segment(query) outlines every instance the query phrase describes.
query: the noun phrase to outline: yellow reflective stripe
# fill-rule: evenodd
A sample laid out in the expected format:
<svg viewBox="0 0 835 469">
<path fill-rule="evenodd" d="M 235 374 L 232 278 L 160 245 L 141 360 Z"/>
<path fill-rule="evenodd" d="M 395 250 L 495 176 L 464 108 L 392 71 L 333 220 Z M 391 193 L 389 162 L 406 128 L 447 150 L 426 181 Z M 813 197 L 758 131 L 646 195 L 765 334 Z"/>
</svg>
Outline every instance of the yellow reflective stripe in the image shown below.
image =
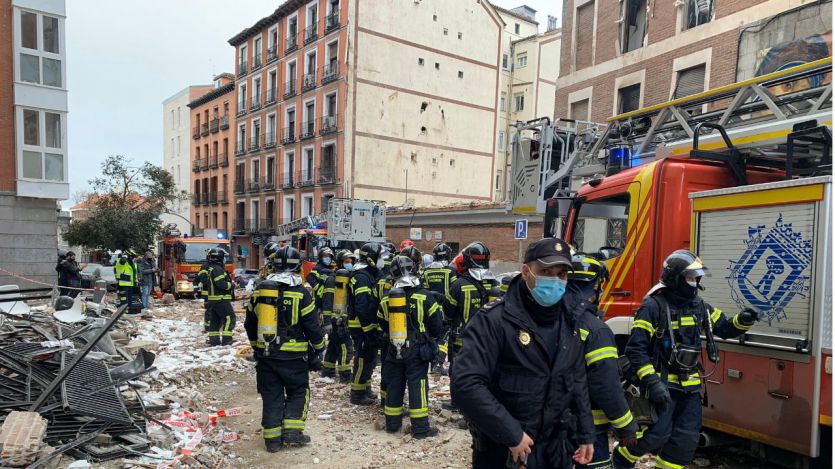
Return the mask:
<svg viewBox="0 0 835 469">
<path fill-rule="evenodd" d="M 629 410 L 621 417 L 612 421 L 611 420 L 612 425 L 616 428 L 622 428 L 626 426 L 633 421 L 633 416 Z"/>
<path fill-rule="evenodd" d="M 301 420 L 303 426 L 307 418 L 310 401 L 310 391 L 309 386 L 305 391 L 305 400 Z M 286 424 L 286 419 L 285 422 Z"/>
<path fill-rule="evenodd" d="M 350 329 L 351 328 L 361 328 L 361 324 L 359 320 L 359 319 L 354 318 L 356 319 L 349 319 L 348 324 Z"/>
<path fill-rule="evenodd" d="M 305 420 L 285 419 L 283 428 L 287 430 L 304 430 L 305 426 Z"/>
<path fill-rule="evenodd" d="M 638 378 L 641 379 L 647 375 L 655 373 L 655 371 L 653 365 L 649 364 L 638 369 L 637 374 Z"/>
<path fill-rule="evenodd" d="M 655 333 L 655 329 L 651 323 L 647 321 L 643 320 L 635 320 L 632 325 L 632 329 L 638 328 L 643 329 L 650 333 L 651 336 Z"/>
<path fill-rule="evenodd" d="M 745 325 L 740 323 L 739 320 L 739 314 L 738 314 L 733 317 L 733 323 L 734 327 L 738 329 L 738 330 L 747 331 L 753 326 L 749 325 Z"/>
<path fill-rule="evenodd" d="M 451 305 L 455 306 L 459 305 L 458 304 L 457 300 L 454 298 L 448 293 L 446 295 L 447 302 L 448 301 Z"/>
<path fill-rule="evenodd" d="M 441 352 L 445 354 L 448 354 L 448 346 L 445 344 L 439 346 L 440 353 Z"/>
<path fill-rule="evenodd" d="M 684 467 L 683 465 L 679 465 L 665 460 L 660 456 L 656 456 L 655 466 L 656 468 L 665 469 L 683 469 Z"/>
<path fill-rule="evenodd" d="M 289 298 L 302 299 L 304 296 L 303 292 L 286 291 L 283 294 L 283 296 Z"/>
<path fill-rule="evenodd" d="M 366 286 L 364 286 L 354 290 L 354 294 L 355 296 L 360 294 L 365 293 L 371 294 L 371 288 Z"/>
<path fill-rule="evenodd" d="M 387 416 L 402 416 L 403 414 L 403 406 L 397 407 L 393 407 L 385 406 L 384 409 L 384 414 Z"/>
<path fill-rule="evenodd" d="M 409 409 L 409 417 L 412 418 L 419 418 L 428 417 L 429 413 L 428 412 L 428 408 L 419 408 L 417 409 Z"/>
<path fill-rule="evenodd" d="M 585 329 L 581 328 L 578 330 L 580 331 L 581 341 L 585 341 L 587 338 L 589 334 L 589 331 Z"/>
<path fill-rule="evenodd" d="M 301 312 L 301 316 L 303 317 L 312 312 L 315 310 L 315 305 L 312 301 L 307 307 L 303 308 Z"/>
<path fill-rule="evenodd" d="M 216 281 L 221 280 L 226 278 L 226 276 L 224 273 L 213 278 L 212 281 Z"/>
<path fill-rule="evenodd" d="M 325 348 L 325 340 L 324 338 L 318 343 L 312 344 L 314 349 L 317 350 L 317 351 L 322 349 Z"/>
<path fill-rule="evenodd" d="M 628 461 L 633 464 L 638 461 L 639 457 L 640 456 L 636 456 L 629 452 L 629 451 L 626 447 L 622 445 L 618 445 L 617 449 L 618 453 Z"/>
<path fill-rule="evenodd" d="M 686 317 L 681 317 L 679 322 L 681 326 L 696 326 L 695 317 L 691 316 L 684 316 Z"/>
<path fill-rule="evenodd" d="M 421 402 L 422 408 L 427 409 L 428 407 L 427 402 L 427 398 L 426 379 L 421 379 L 420 382 Z"/>
<path fill-rule="evenodd" d="M 284 343 L 280 346 L 280 351 L 293 352 L 307 352 L 308 348 L 308 342 L 296 342 L 295 340 L 291 340 L 291 341 Z"/>
<path fill-rule="evenodd" d="M 588 366 L 598 361 L 608 358 L 618 359 L 617 350 L 615 347 L 602 347 L 594 350 L 585 354 L 585 359 Z"/>
<path fill-rule="evenodd" d="M 325 293 L 335 293 L 335 288 L 324 288 L 323 291 Z"/>
<path fill-rule="evenodd" d="M 610 422 L 603 411 L 598 409 L 593 409 L 592 412 L 593 417 L 594 425 L 604 425 Z"/>
<path fill-rule="evenodd" d="M 279 427 L 267 428 L 262 428 L 262 435 L 264 439 L 270 439 L 277 438 L 282 436 L 282 428 L 280 425 Z"/>
<path fill-rule="evenodd" d="M 715 309 L 711 312 L 711 320 L 714 324 L 717 323 L 720 318 L 722 314 L 722 311 L 717 308 L 713 308 Z"/>
<path fill-rule="evenodd" d="M 434 303 L 432 307 L 430 307 L 430 309 L 428 313 L 428 317 L 432 317 L 435 313 L 441 309 L 441 305 L 438 303 Z"/>
<path fill-rule="evenodd" d="M 363 332 L 369 332 L 374 330 L 377 328 L 377 324 L 373 323 L 372 323 L 362 327 Z"/>
<path fill-rule="evenodd" d="M 694 373 L 690 375 L 684 382 L 680 382 L 680 381 L 677 375 L 673 374 L 668 374 L 667 379 L 669 383 L 678 384 L 682 386 L 692 386 L 701 384 L 701 380 L 698 373 Z"/>
<path fill-rule="evenodd" d="M 360 383 L 360 377 L 362 374 L 364 366 L 364 359 L 360 357 L 357 357 L 358 368 L 354 376 L 354 379 L 350 386 L 351 390 L 358 391 L 365 390 L 367 387 L 367 383 Z"/>
</svg>

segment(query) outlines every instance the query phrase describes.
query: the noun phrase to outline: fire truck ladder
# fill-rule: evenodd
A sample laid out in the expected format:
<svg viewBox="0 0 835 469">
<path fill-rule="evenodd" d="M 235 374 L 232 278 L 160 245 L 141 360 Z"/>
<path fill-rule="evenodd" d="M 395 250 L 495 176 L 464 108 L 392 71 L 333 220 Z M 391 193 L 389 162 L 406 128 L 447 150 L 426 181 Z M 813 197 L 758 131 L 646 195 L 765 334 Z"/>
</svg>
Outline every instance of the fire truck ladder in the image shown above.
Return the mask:
<svg viewBox="0 0 835 469">
<path fill-rule="evenodd" d="M 693 156 L 709 157 L 705 151 L 726 149 L 740 151 L 749 156 L 747 163 L 759 166 L 778 167 L 796 175 L 811 172 L 831 171 L 831 140 L 832 86 L 831 82 L 832 58 L 828 57 L 787 69 L 668 102 L 612 117 L 604 134 L 584 157 L 589 160 L 608 157 L 608 149 L 618 146 L 629 148 L 631 160 L 690 155 L 691 150 L 697 150 Z M 726 133 L 713 132 L 720 129 Z"/>
<path fill-rule="evenodd" d="M 299 230 L 312 228 L 326 221 L 326 213 L 324 213 L 302 217 L 276 227 L 276 236 L 285 237 L 290 235 Z"/>
</svg>

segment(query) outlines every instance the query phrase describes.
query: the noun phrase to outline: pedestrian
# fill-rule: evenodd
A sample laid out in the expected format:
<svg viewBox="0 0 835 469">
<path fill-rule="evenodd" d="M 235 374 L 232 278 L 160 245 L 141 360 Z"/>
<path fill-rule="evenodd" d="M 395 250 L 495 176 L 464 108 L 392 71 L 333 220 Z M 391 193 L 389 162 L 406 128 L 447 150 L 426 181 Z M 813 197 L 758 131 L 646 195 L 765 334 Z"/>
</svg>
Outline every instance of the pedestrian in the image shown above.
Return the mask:
<svg viewBox="0 0 835 469">
<path fill-rule="evenodd" d="M 473 437 L 473 468 L 527 467 L 531 469 L 550 468 L 571 468 L 574 462 L 587 465 L 593 455 L 594 432 L 586 379 L 583 345 L 580 338 L 578 317 L 581 312 L 568 309 L 571 302 L 563 301 L 571 259 L 568 245 L 563 240 L 548 238 L 530 244 L 526 251 L 521 273 L 511 281 L 506 295 L 477 312 L 473 311 L 464 330 L 463 345 L 452 367 L 451 391 L 453 399 L 469 423 Z M 570 448 L 567 431 L 563 426 L 563 417 L 569 408 L 576 414 L 577 426 L 574 437 L 579 444 L 577 449 Z"/>
<path fill-rule="evenodd" d="M 601 319 L 604 315 L 597 307 L 602 287 L 608 280 L 608 271 L 605 264 L 583 254 L 578 254 L 573 257 L 571 270 L 568 275 L 567 293 L 564 299 L 568 310 L 581 311 L 579 318 L 579 332 L 583 345 L 589 393 L 595 429 L 594 454 L 588 465 L 576 464 L 575 469 L 611 469 L 611 455 L 609 449 L 609 429 L 613 428 L 618 440 L 627 446 L 635 444 L 639 427 L 630 410 L 623 392 L 618 361 L 618 351 L 613 332 Z"/>
<path fill-rule="evenodd" d="M 336 271 L 326 279 L 322 303 L 323 322 L 328 338 L 328 344 L 324 356 L 322 377 L 336 378 L 338 373 L 339 382 L 350 383 L 352 379 L 353 342 L 348 328 L 347 307 L 348 281 L 356 258 L 351 250 L 341 250 L 336 255 Z"/>
<path fill-rule="evenodd" d="M 74 252 L 68 251 L 62 260 L 60 260 L 57 269 L 59 269 L 59 286 L 66 287 L 61 289 L 60 294 L 64 296 L 68 296 L 75 298 L 79 295 L 81 286 L 81 275 L 80 277 L 81 268 L 76 259 Z"/>
<path fill-rule="evenodd" d="M 377 354 L 381 344 L 381 339 L 377 323 L 377 312 L 380 300 L 380 291 L 377 287 L 381 275 L 380 271 L 384 264 L 383 249 L 379 243 L 371 242 L 363 245 L 359 250 L 358 261 L 350 275 L 348 287 L 348 319 L 349 329 L 356 350 L 353 367 L 353 380 L 350 387 L 350 403 L 357 405 L 371 405 L 376 402 L 377 396 L 371 388 L 371 377 L 376 366 Z"/>
<path fill-rule="evenodd" d="M 310 442 L 310 438 L 303 433 L 310 401 L 309 372 L 321 367 L 321 352 L 325 346 L 324 335 L 319 325 L 319 317 L 314 303 L 299 274 L 301 266 L 301 254 L 294 247 L 284 246 L 271 255 L 269 267 L 275 272 L 259 283 L 251 298 L 246 310 L 245 329 L 256 359 L 257 388 L 262 400 L 262 435 L 268 452 L 277 452 L 284 446 L 301 446 Z"/>
<path fill-rule="evenodd" d="M 135 260 L 139 257 L 137 253 L 134 249 L 126 249 L 119 257 L 115 263 L 114 272 L 117 280 L 117 284 L 119 299 L 119 306 L 128 305 L 128 311 L 130 314 L 139 313 L 134 307 L 136 292 L 138 285 L 138 268 Z"/>
<path fill-rule="evenodd" d="M 213 248 L 208 251 L 206 258 L 207 263 L 205 268 L 198 273 L 199 282 L 207 289 L 206 310 L 209 318 L 208 335 L 208 344 L 214 346 L 231 344 L 234 340 L 233 334 L 236 323 L 236 317 L 232 304 L 234 297 L 234 285 L 230 274 L 225 268 L 226 251 L 220 248 Z"/>
<path fill-rule="evenodd" d="M 716 345 L 711 343 L 713 334 L 726 339 L 743 335 L 760 317 L 760 311 L 747 308 L 729 320 L 721 310 L 709 305 L 698 296 L 701 278 L 710 273 L 699 257 L 687 250 L 676 250 L 664 260 L 660 282 L 648 292 L 636 314 L 625 350 L 633 376 L 656 409 L 657 421 L 641 434 L 635 445 L 616 444 L 613 459 L 615 469 L 632 468 L 642 454 L 658 451 L 654 467 L 664 469 L 679 469 L 691 463 L 698 443 L 702 419 L 701 378 L 699 361 L 702 353 L 701 335 L 705 334 L 708 339 L 708 355 Z M 710 360 L 718 362 L 718 354 Z"/>
<path fill-rule="evenodd" d="M 151 251 L 147 251 L 144 256 L 138 267 L 140 272 L 141 278 L 140 284 L 141 290 L 141 297 L 143 308 L 150 308 L 150 297 L 154 289 L 156 282 L 156 276 L 159 271 L 155 264 L 155 259 L 153 254 Z"/>
</svg>

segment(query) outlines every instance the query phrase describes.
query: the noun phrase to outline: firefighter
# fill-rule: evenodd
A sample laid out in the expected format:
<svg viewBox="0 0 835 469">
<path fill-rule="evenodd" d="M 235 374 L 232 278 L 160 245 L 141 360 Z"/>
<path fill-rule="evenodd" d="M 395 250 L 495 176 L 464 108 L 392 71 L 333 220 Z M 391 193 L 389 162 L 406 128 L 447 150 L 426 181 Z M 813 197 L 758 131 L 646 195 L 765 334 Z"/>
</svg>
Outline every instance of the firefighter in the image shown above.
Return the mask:
<svg viewBox="0 0 835 469">
<path fill-rule="evenodd" d="M 263 250 L 264 265 L 259 271 L 259 277 L 261 280 L 265 279 L 268 274 L 273 272 L 273 264 L 274 254 L 278 252 L 281 247 L 277 242 L 271 242 L 266 244 Z"/>
<path fill-rule="evenodd" d="M 639 428 L 630 410 L 622 390 L 617 349 L 613 332 L 601 319 L 602 313 L 597 310 L 601 287 L 608 279 L 608 272 L 605 264 L 579 253 L 572 258 L 572 269 L 568 274 L 567 293 L 564 300 L 568 309 L 581 311 L 578 321 L 580 337 L 583 344 L 589 393 L 596 434 L 593 459 L 588 465 L 574 465 L 578 469 L 582 468 L 607 469 L 611 468 L 611 456 L 609 450 L 608 430 L 612 426 L 619 441 L 628 446 L 635 444 Z"/>
<path fill-rule="evenodd" d="M 340 383 L 350 383 L 352 378 L 352 371 L 353 343 L 348 329 L 347 308 L 348 281 L 355 261 L 355 255 L 349 250 L 341 250 L 336 255 L 336 271 L 326 279 L 322 303 L 323 321 L 328 338 L 328 343 L 325 354 L 321 376 L 335 378 L 338 372 Z"/>
<path fill-rule="evenodd" d="M 371 376 L 376 365 L 377 354 L 381 341 L 376 320 L 380 299 L 377 287 L 383 265 L 383 249 L 379 243 L 370 242 L 363 245 L 359 250 L 358 261 L 349 278 L 348 299 L 348 307 L 349 329 L 356 349 L 353 366 L 353 380 L 351 384 L 350 403 L 357 405 L 372 405 L 378 396 L 371 390 Z"/>
<path fill-rule="evenodd" d="M 233 342 L 233 333 L 236 323 L 236 317 L 232 305 L 234 286 L 230 274 L 225 268 L 225 258 L 227 254 L 222 248 L 213 248 L 208 251 L 204 267 L 198 274 L 197 279 L 207 291 L 206 302 L 206 314 L 208 318 L 208 342 L 210 346 L 227 345 Z"/>
<path fill-rule="evenodd" d="M 116 261 L 114 267 L 114 271 L 118 286 L 119 306 L 127 304 L 129 313 L 133 313 L 134 298 L 138 287 L 138 268 L 135 260 L 139 257 L 137 253 L 134 249 L 127 249 Z"/>
<path fill-rule="evenodd" d="M 407 246 L 401 249 L 399 255 L 408 257 L 413 263 L 414 269 L 414 273 L 418 276 L 418 280 L 421 280 L 420 273 L 420 268 L 422 264 L 422 254 L 419 249 L 412 245 L 411 246 Z M 392 280 L 394 280 L 394 276 L 392 273 Z"/>
<path fill-rule="evenodd" d="M 442 305 L 441 313 L 443 311 L 443 305 L 449 292 L 449 288 L 455 280 L 456 275 L 455 268 L 449 262 L 452 255 L 452 249 L 444 243 L 438 243 L 432 251 L 433 261 L 428 267 L 423 270 L 423 280 L 424 284 L 432 294 L 437 302 Z M 448 350 L 449 345 L 443 340 L 439 347 L 440 352 L 432 363 L 432 373 L 445 374 L 444 363 Z M 449 331 L 444 331 L 445 338 Z"/>
<path fill-rule="evenodd" d="M 452 367 L 451 389 L 453 398 L 470 424 L 473 435 L 473 468 L 527 467 L 532 469 L 547 468 L 570 468 L 574 462 L 587 465 L 593 454 L 594 429 L 589 401 L 583 350 L 577 318 L 582 311 L 570 309 L 570 302 L 564 299 L 568 271 L 572 265 L 568 246 L 562 240 L 547 238 L 531 244 L 526 251 L 521 274 L 513 279 L 505 296 L 491 303 L 472 317 L 464 332 L 463 346 Z M 561 426 L 561 418 L 569 408 L 576 412 L 577 426 L 575 438 L 580 445 L 576 450 L 568 448 L 568 434 Z"/>
<path fill-rule="evenodd" d="M 495 277 L 489 269 L 490 251 L 485 245 L 479 242 L 473 242 L 462 250 L 462 270 L 450 287 L 443 309 L 449 327 L 451 331 L 449 340 L 453 352 L 450 356 L 450 367 L 454 359 L 454 354 L 460 350 L 462 344 L 461 331 L 477 311 L 491 301 L 491 298 L 499 296 L 494 290 L 495 285 Z"/>
<path fill-rule="evenodd" d="M 436 343 L 442 332 L 443 322 L 440 307 L 428 290 L 421 288 L 421 282 L 414 261 L 402 253 L 394 258 L 391 264 L 393 287 L 381 301 L 378 316 L 380 328 L 388 333 L 389 345 L 383 359 L 385 365 L 382 371 L 387 383 L 384 411 L 385 417 L 385 430 L 391 433 L 400 431 L 402 425 L 404 394 L 408 385 L 409 401 L 409 413 L 413 437 L 420 439 L 438 435 L 438 429 L 429 425 L 428 388 L 427 372 L 429 364 L 438 351 Z"/>
<path fill-rule="evenodd" d="M 310 285 L 315 304 L 317 305 L 317 309 L 321 312 L 322 301 L 322 297 L 324 293 L 324 284 L 327 277 L 333 273 L 333 252 L 330 248 L 326 247 L 318 250 L 318 261 L 308 274 L 306 278 L 307 283 Z"/>
<path fill-rule="evenodd" d="M 704 333 L 708 339 L 708 352 L 716 345 L 711 343 L 713 334 L 726 339 L 741 336 L 760 318 L 760 311 L 748 308 L 729 320 L 722 311 L 707 304 L 698 295 L 701 278 L 709 273 L 707 268 L 695 254 L 686 250 L 676 250 L 665 259 L 660 281 L 647 294 L 635 317 L 625 352 L 633 372 L 643 391 L 656 408 L 658 419 L 640 437 L 635 445 L 616 444 L 613 457 L 614 468 L 631 468 L 642 454 L 657 451 L 656 468 L 680 469 L 692 461 L 698 442 L 702 419 L 701 398 L 700 393 L 702 381 L 699 372 L 699 358 L 702 352 L 700 335 Z M 711 360 L 718 363 L 718 355 Z"/>
<path fill-rule="evenodd" d="M 255 290 L 246 309 L 245 329 L 256 359 L 257 388 L 263 402 L 262 419 L 262 433 L 267 451 L 276 452 L 284 445 L 293 446 L 306 445 L 311 439 L 303 433 L 310 400 L 309 381 L 309 371 L 315 368 L 325 344 L 315 305 L 299 274 L 301 266 L 301 255 L 297 249 L 285 245 L 272 255 L 271 262 L 276 273 L 267 276 Z"/>
</svg>

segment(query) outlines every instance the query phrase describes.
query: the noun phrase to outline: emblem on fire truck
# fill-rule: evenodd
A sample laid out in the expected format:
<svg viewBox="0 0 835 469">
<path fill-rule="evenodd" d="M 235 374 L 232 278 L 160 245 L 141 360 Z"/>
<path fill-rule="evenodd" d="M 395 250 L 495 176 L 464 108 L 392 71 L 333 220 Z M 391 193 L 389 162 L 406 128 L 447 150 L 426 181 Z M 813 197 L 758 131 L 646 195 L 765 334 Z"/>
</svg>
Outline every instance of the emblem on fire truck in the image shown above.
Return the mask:
<svg viewBox="0 0 835 469">
<path fill-rule="evenodd" d="M 788 318 L 785 309 L 796 295 L 806 296 L 810 289 L 810 270 L 813 254 L 812 241 L 803 239 L 803 234 L 792 229 L 792 223 L 783 223 L 783 215 L 780 214 L 775 224 L 769 228 L 762 224 L 748 228 L 748 239 L 743 241 L 746 249 L 738 260 L 731 260 L 728 269 L 730 273 L 726 278 L 731 288 L 734 301 L 741 308 L 753 306 L 765 313 L 769 326 L 775 321 L 779 322 Z"/>
</svg>

